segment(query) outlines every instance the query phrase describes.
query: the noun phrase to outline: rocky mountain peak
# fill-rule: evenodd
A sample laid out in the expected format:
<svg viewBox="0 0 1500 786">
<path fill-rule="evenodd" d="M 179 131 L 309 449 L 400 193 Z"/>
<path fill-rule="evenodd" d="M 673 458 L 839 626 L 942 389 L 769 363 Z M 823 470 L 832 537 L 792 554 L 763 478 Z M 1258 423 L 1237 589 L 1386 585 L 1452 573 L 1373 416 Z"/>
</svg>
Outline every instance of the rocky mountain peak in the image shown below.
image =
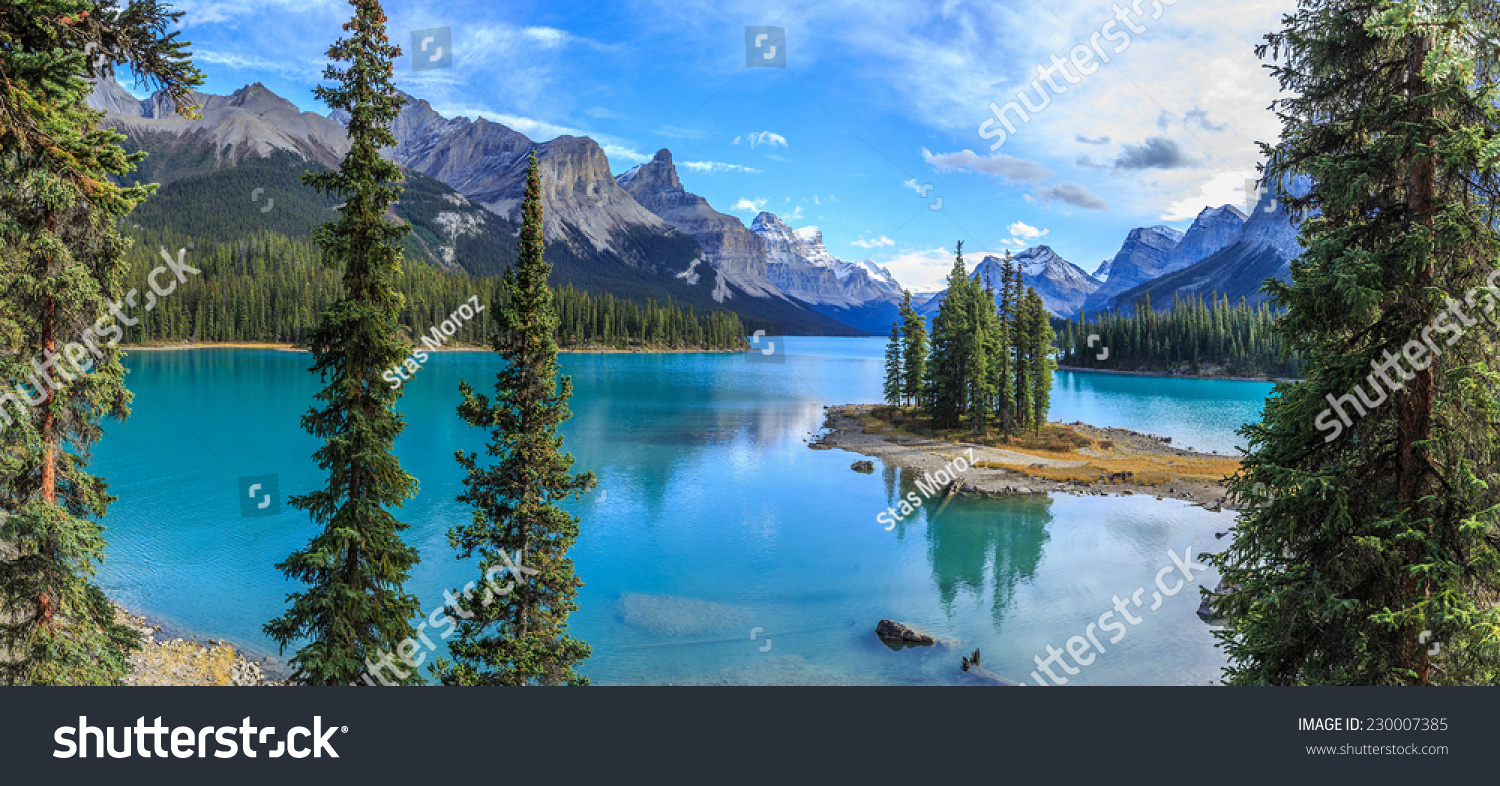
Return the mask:
<svg viewBox="0 0 1500 786">
<path fill-rule="evenodd" d="M 1174 249 L 1166 265 L 1158 274 L 1163 274 L 1184 268 L 1208 257 L 1225 247 L 1232 241 L 1246 219 L 1244 213 L 1232 205 L 1227 204 L 1217 207 L 1205 207 L 1198 215 L 1184 236 Z"/>
<path fill-rule="evenodd" d="M 129 117 L 143 117 L 151 100 L 142 100 L 129 93 L 113 78 L 105 78 L 97 81 L 87 103 L 92 108 Z"/>
<path fill-rule="evenodd" d="M 1023 273 L 1025 286 L 1036 291 L 1047 311 L 1055 316 L 1070 317 L 1075 315 L 1088 296 L 1099 285 L 1091 276 L 1059 255 L 1049 246 L 1042 245 L 1023 249 L 1011 255 L 1011 264 Z M 997 307 L 1005 296 L 998 291 L 1003 282 L 1004 256 L 986 254 L 975 263 L 969 275 L 982 289 L 987 288 L 995 291 L 994 297 Z M 920 302 L 916 311 L 928 317 L 935 316 L 946 298 L 946 289 L 922 301 L 915 297 L 913 302 Z"/>
<path fill-rule="evenodd" d="M 776 232 L 790 234 L 792 229 L 773 213 L 769 212 L 760 212 L 753 220 L 751 226 L 752 231 L 761 232 Z"/>
<path fill-rule="evenodd" d="M 683 191 L 684 189 L 674 165 L 672 155 L 668 149 L 660 149 L 651 161 L 634 167 L 616 178 L 617 182 L 623 186 L 628 183 L 635 184 L 631 191 L 640 190 L 650 192 Z"/>
<path fill-rule="evenodd" d="M 820 229 L 816 226 L 809 226 L 793 230 L 794 235 L 805 244 L 823 249 L 823 237 Z"/>
<path fill-rule="evenodd" d="M 102 124 L 116 128 L 143 146 L 148 137 L 177 140 L 172 145 L 180 150 L 201 149 L 218 165 L 232 164 L 247 157 L 266 157 L 276 150 L 288 150 L 304 160 L 314 160 L 328 166 L 337 166 L 348 146 L 347 134 L 340 124 L 314 112 L 304 112 L 260 83 L 243 87 L 227 95 L 192 92 L 187 101 L 198 106 L 199 118 L 191 119 L 179 115 L 173 101 L 159 91 L 146 100 L 135 100 L 111 78 L 97 81 L 88 103 L 107 112 Z M 169 182 L 176 172 L 157 169 L 154 175 L 163 183 Z"/>
</svg>

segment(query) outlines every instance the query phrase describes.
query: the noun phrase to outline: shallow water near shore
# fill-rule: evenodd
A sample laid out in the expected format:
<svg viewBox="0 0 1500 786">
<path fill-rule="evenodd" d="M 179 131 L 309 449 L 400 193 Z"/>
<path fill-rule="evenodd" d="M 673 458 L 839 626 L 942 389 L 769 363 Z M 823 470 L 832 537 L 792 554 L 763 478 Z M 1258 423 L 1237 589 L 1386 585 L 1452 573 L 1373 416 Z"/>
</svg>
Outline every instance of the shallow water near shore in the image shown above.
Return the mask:
<svg viewBox="0 0 1500 786">
<path fill-rule="evenodd" d="M 822 406 L 879 400 L 884 339 L 778 338 L 784 357 L 711 354 L 568 354 L 559 361 L 574 382 L 573 419 L 563 430 L 578 467 L 596 472 L 600 488 L 570 507 L 583 519 L 573 559 L 584 582 L 571 632 L 594 647 L 582 670 L 598 684 L 968 684 L 958 657 L 980 647 L 985 669 L 1024 682 L 1049 643 L 1057 648 L 1141 587 L 1149 604 L 1157 571 L 1174 565 L 1167 551 L 1219 551 L 1234 515 L 1146 497 L 1034 496 L 1001 500 L 956 498 L 934 517 L 933 503 L 888 532 L 874 517 L 913 487 L 889 467 L 868 475 L 849 470 L 854 453 L 808 450 L 805 441 L 822 427 Z M 290 585 L 273 566 L 314 535 L 306 515 L 284 504 L 287 496 L 316 489 L 325 479 L 309 457 L 318 446 L 298 425 L 318 386 L 306 354 L 246 349 L 132 353 L 127 360 L 135 403 L 127 424 L 110 423 L 94 464 L 118 497 L 106 522 L 110 551 L 100 581 L 114 599 L 175 629 L 234 642 L 252 652 L 276 654 L 260 627 L 283 611 Z M 407 386 L 399 407 L 408 425 L 397 446 L 404 467 L 420 479 L 420 493 L 399 513 L 423 558 L 406 586 L 429 612 L 443 605 L 443 589 L 461 586 L 478 574 L 454 558 L 444 532 L 469 514 L 454 498 L 463 490 L 454 449 L 483 450 L 484 436 L 455 417 L 460 378 L 488 390 L 499 361 L 489 352 L 435 353 Z M 1257 417 L 1270 384 L 1058 373 L 1050 418 L 1173 436 L 1174 445 L 1230 452 L 1238 424 Z M 1212 587 L 1218 578 L 1207 571 L 1142 619 L 1069 682 L 1079 684 L 1204 684 L 1215 680 L 1224 660 L 1196 610 L 1198 584 Z M 950 641 L 952 645 L 892 651 L 871 632 L 881 618 L 897 619 Z M 277 475 L 281 506 L 274 515 L 242 517 L 240 477 Z"/>
</svg>

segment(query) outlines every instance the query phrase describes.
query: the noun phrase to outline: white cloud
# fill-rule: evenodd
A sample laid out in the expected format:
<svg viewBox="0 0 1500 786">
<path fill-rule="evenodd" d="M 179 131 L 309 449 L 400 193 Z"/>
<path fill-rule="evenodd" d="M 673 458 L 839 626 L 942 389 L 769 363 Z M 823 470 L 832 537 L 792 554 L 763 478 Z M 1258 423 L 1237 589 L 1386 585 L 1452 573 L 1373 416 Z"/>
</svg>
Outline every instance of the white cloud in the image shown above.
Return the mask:
<svg viewBox="0 0 1500 786">
<path fill-rule="evenodd" d="M 615 144 L 603 144 L 601 147 L 612 162 L 621 159 L 629 161 L 635 164 L 640 164 L 652 160 L 652 156 L 646 155 L 635 150 Z"/>
<path fill-rule="evenodd" d="M 990 156 L 982 156 L 967 149 L 955 153 L 935 154 L 924 147 L 921 152 L 924 161 L 940 170 L 959 169 L 1021 182 L 1037 182 L 1052 176 L 1052 171 L 1042 164 L 1000 153 Z M 907 187 L 913 187 L 910 180 Z"/>
<path fill-rule="evenodd" d="M 184 16 L 179 21 L 179 27 L 186 28 L 197 25 L 214 24 L 234 21 L 237 16 L 246 16 L 263 13 L 267 4 L 281 9 L 273 13 L 327 11 L 345 4 L 336 0 L 269 0 L 256 4 L 235 1 L 223 2 L 219 0 L 174 0 L 171 10 L 184 12 Z"/>
<path fill-rule="evenodd" d="M 708 133 L 699 129 L 685 128 L 677 126 L 663 126 L 652 130 L 652 133 L 660 137 L 687 139 L 705 139 L 709 137 Z"/>
<path fill-rule="evenodd" d="M 891 246 L 895 244 L 895 241 L 883 235 L 877 238 L 871 239 L 862 238 L 851 241 L 851 245 L 867 249 L 876 248 L 884 246 Z"/>
<path fill-rule="evenodd" d="M 1253 209 L 1253 205 L 1247 208 L 1246 181 L 1256 181 L 1257 175 L 1253 169 L 1248 171 L 1226 171 L 1217 173 L 1201 183 L 1196 193 L 1174 202 L 1162 213 L 1161 219 L 1167 221 L 1184 221 L 1193 219 L 1204 207 L 1216 207 L 1226 204 L 1233 204 L 1243 211 Z"/>
<path fill-rule="evenodd" d="M 741 211 L 745 212 L 758 213 L 763 211 L 768 201 L 766 198 L 750 199 L 741 197 L 730 209 L 734 211 Z"/>
<path fill-rule="evenodd" d="M 271 58 L 205 49 L 194 49 L 193 60 L 227 67 L 252 73 L 247 78 L 258 80 L 257 73 L 271 72 L 283 74 L 290 77 L 310 82 L 319 81 L 327 60 L 286 60 L 278 58 Z"/>
<path fill-rule="evenodd" d="M 792 210 L 780 216 L 785 221 L 789 221 L 798 220 L 804 217 L 802 206 L 798 205 Z"/>
<path fill-rule="evenodd" d="M 1049 230 L 1036 228 L 1028 225 L 1021 221 L 1017 221 L 1006 227 L 1014 238 L 1020 238 L 1030 241 L 1038 239 L 1048 234 Z"/>
<path fill-rule="evenodd" d="M 736 164 L 714 161 L 677 161 L 677 166 L 700 172 L 710 174 L 722 172 L 735 172 L 755 174 L 760 174 L 761 170 Z"/>
<path fill-rule="evenodd" d="M 753 149 L 763 144 L 772 149 L 778 146 L 788 148 L 787 139 L 782 135 L 769 131 L 760 131 L 738 136 L 732 140 L 731 145 L 737 145 L 744 141 Z"/>
<path fill-rule="evenodd" d="M 1011 235 L 1010 239 L 1002 240 L 1002 244 L 1010 245 L 1018 247 L 1027 247 L 1035 244 L 1039 240 L 1049 234 L 1050 230 L 1037 228 L 1020 221 L 1016 221 L 1007 227 Z"/>
<path fill-rule="evenodd" d="M 915 293 L 940 291 L 946 287 L 944 281 L 954 262 L 954 255 L 943 247 L 928 249 L 904 249 L 893 254 L 879 263 L 890 270 L 893 276 L 906 288 Z"/>
</svg>

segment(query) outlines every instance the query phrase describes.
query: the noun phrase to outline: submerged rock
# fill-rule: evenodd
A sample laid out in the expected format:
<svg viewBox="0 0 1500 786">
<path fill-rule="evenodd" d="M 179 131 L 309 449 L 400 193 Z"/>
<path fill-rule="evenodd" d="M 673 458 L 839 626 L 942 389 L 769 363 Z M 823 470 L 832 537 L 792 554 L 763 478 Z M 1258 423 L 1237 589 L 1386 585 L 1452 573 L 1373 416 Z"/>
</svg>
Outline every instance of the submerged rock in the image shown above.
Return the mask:
<svg viewBox="0 0 1500 786">
<path fill-rule="evenodd" d="M 751 617 L 749 610 L 730 605 L 677 596 L 624 593 L 616 603 L 617 610 L 626 624 L 644 629 L 656 635 L 669 636 L 719 634 L 730 635 L 748 635 Z"/>
<path fill-rule="evenodd" d="M 926 646 L 937 643 L 935 638 L 902 623 L 887 619 L 882 619 L 875 628 L 876 635 L 883 639 L 893 641 L 910 642 Z"/>
</svg>

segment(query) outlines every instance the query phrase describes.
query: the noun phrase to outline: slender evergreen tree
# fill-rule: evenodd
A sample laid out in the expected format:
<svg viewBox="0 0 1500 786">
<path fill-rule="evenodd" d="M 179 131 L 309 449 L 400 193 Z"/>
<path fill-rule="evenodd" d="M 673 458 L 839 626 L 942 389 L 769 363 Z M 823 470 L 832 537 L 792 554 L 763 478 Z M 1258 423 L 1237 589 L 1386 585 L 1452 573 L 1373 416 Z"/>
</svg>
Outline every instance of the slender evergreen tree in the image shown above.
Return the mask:
<svg viewBox="0 0 1500 786">
<path fill-rule="evenodd" d="M 1031 387 L 1029 399 L 1031 407 L 1030 418 L 1033 429 L 1038 432 L 1045 423 L 1050 406 L 1050 393 L 1052 386 L 1052 373 L 1057 366 L 1052 354 L 1056 340 L 1055 332 L 1050 323 L 1049 315 L 1041 298 L 1034 289 L 1027 289 L 1025 308 L 1027 315 L 1027 351 L 1030 368 L 1029 376 Z"/>
<path fill-rule="evenodd" d="M 924 382 L 924 406 L 937 428 L 955 428 L 965 412 L 967 386 L 971 381 L 968 376 L 972 335 L 970 328 L 972 289 L 959 245 L 947 282 L 947 291 L 932 322 L 931 346 Z"/>
<path fill-rule="evenodd" d="M 902 383 L 903 399 L 909 403 L 920 405 L 922 401 L 922 388 L 925 375 L 929 345 L 926 319 L 911 306 L 911 292 L 906 289 L 900 311 L 903 338 L 902 359 Z"/>
<path fill-rule="evenodd" d="M 1002 307 L 1002 303 L 997 301 L 991 274 L 992 265 L 986 265 L 985 298 L 990 303 L 991 317 L 987 330 L 986 343 L 988 357 L 989 385 L 991 400 L 989 407 L 993 414 L 994 422 L 1002 431 L 1006 428 L 1010 410 L 1011 380 L 1009 346 L 1011 327 Z M 1002 267 L 1011 263 L 1008 250 L 1002 259 Z"/>
<path fill-rule="evenodd" d="M 1279 195 L 1302 225 L 1303 255 L 1293 262 L 1290 283 L 1268 282 L 1266 289 L 1285 312 L 1274 329 L 1304 360 L 1305 381 L 1279 384 L 1260 421 L 1242 429 L 1250 449 L 1229 489 L 1247 501 L 1231 548 L 1214 559 L 1230 591 L 1216 602 L 1230 622 L 1220 636 L 1230 659 L 1226 681 L 1237 684 L 1494 684 L 1497 668 L 1497 525 L 1500 495 L 1496 463 L 1499 382 L 1493 270 L 1500 253 L 1494 209 L 1500 194 L 1495 7 L 1444 0 L 1416 3 L 1304 0 L 1258 52 L 1277 61 L 1273 69 L 1287 96 L 1274 105 L 1284 127 L 1278 144 L 1265 146 L 1268 188 L 1305 176 L 1311 191 Z"/>
<path fill-rule="evenodd" d="M 1011 277 L 1010 308 L 1010 318 L 1013 329 L 1011 336 L 1011 345 L 1008 349 L 1012 358 L 1013 377 L 1012 388 L 1012 406 L 1014 414 L 1013 430 L 1023 430 L 1033 425 L 1034 413 L 1032 397 L 1033 391 L 1031 376 L 1034 369 L 1030 359 L 1031 333 L 1034 328 L 1025 307 L 1027 289 L 1024 282 L 1024 273 L 1018 266 Z"/>
<path fill-rule="evenodd" d="M 145 156 L 123 152 L 120 133 L 96 127 L 103 113 L 87 107 L 91 79 L 110 74 L 115 65 L 128 64 L 138 76 L 162 89 L 180 114 L 193 115 L 184 99 L 201 80 L 171 28 L 180 16 L 147 1 L 128 5 L 80 0 L 0 1 L 0 304 L 0 377 L 15 384 L 0 397 L 0 541 L 9 541 L 16 554 L 0 563 L 0 681 L 9 684 L 114 684 L 123 676 L 136 635 L 115 621 L 113 610 L 93 578 L 104 557 L 103 518 L 111 501 L 104 479 L 87 473 L 92 447 L 102 435 L 101 420 L 130 414 L 120 351 L 94 329 L 110 318 L 109 303 L 121 296 L 126 241 L 114 224 L 154 190 L 154 186 L 117 187 L 109 177 L 126 175 Z"/>
<path fill-rule="evenodd" d="M 994 414 L 995 379 L 992 371 L 993 357 L 1000 349 L 993 344 L 997 319 L 992 293 L 987 286 L 981 288 L 977 277 L 969 281 L 970 303 L 967 334 L 970 356 L 967 372 L 969 381 L 967 398 L 968 416 L 972 430 L 977 434 L 985 432 Z"/>
<path fill-rule="evenodd" d="M 578 535 L 578 519 L 557 505 L 594 487 L 593 473 L 572 474 L 573 456 L 561 451 L 564 441 L 557 428 L 570 417 L 571 378 L 560 376 L 554 332 L 558 319 L 547 282 L 552 266 L 544 260 L 541 178 L 534 150 L 527 171 L 519 261 L 504 277 L 509 303 L 501 312 L 500 329 L 492 344 L 505 364 L 495 380 L 493 403 L 464 381 L 458 415 L 471 425 L 489 430 L 488 454 L 498 459 L 493 465 L 480 466 L 477 454 L 458 451 L 457 460 L 466 472 L 466 492 L 458 499 L 475 507 L 471 523 L 453 528 L 448 537 L 461 558 L 480 557 L 480 594 L 466 593 L 460 598 L 458 632 L 450 645 L 454 661 L 441 661 L 434 670 L 446 685 L 587 685 L 590 681 L 576 669 L 592 652 L 587 644 L 568 635 L 566 625 L 582 583 L 568 554 Z"/>
<path fill-rule="evenodd" d="M 1008 432 L 1014 429 L 1016 420 L 1015 398 L 1015 385 L 1016 377 L 1014 348 L 1017 334 L 1016 313 L 1014 298 L 1014 280 L 1016 269 L 1012 256 L 1007 250 L 1002 258 L 1002 273 L 999 293 L 1000 301 L 997 305 L 997 315 L 1001 328 L 996 354 L 999 359 L 995 366 L 996 372 L 1000 377 L 997 387 L 997 400 L 996 413 L 1002 430 Z"/>
<path fill-rule="evenodd" d="M 318 226 L 314 235 L 328 265 L 343 266 L 343 292 L 322 314 L 309 339 L 316 373 L 326 386 L 316 395 L 323 408 L 312 408 L 301 420 L 305 429 L 324 444 L 313 456 L 328 475 L 328 487 L 289 500 L 324 528 L 303 548 L 276 567 L 308 588 L 289 596 L 290 609 L 264 628 L 282 649 L 305 640 L 291 661 L 295 682 L 316 685 L 353 685 L 372 660 L 397 649 L 414 631 L 411 620 L 420 610 L 417 599 L 402 588 L 419 554 L 399 536 L 408 527 L 390 512 L 416 494 L 416 479 L 402 468 L 392 448 L 405 423 L 394 407 L 401 390 L 391 388 L 381 377 L 409 354 L 410 346 L 399 337 L 397 320 L 405 300 L 392 284 L 401 267 L 400 240 L 409 227 L 389 221 L 385 213 L 401 193 L 399 168 L 380 154 L 396 144 L 390 129 L 404 101 L 392 83 L 392 61 L 401 51 L 387 41 L 384 13 L 378 0 L 351 0 L 355 16 L 342 28 L 349 33 L 327 51 L 332 63 L 348 62 L 347 69 L 330 64 L 324 73 L 336 86 L 318 86 L 316 93 L 331 108 L 348 112 L 350 148 L 339 169 L 305 174 L 304 181 L 321 193 L 343 198 L 339 221 Z M 396 669 L 393 675 L 402 683 L 421 683 L 419 673 Z"/>
<path fill-rule="evenodd" d="M 885 354 L 885 374 L 883 388 L 883 393 L 886 403 L 892 405 L 900 405 L 902 397 L 902 350 L 900 328 L 900 322 L 898 319 L 892 326 Z"/>
</svg>

